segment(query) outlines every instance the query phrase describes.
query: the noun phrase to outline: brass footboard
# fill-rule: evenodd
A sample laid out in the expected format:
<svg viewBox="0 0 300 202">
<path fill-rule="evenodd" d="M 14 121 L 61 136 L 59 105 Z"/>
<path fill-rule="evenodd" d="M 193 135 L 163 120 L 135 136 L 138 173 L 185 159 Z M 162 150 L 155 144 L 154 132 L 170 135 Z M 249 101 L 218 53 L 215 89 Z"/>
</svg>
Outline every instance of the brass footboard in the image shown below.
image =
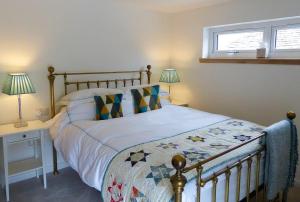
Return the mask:
<svg viewBox="0 0 300 202">
<path fill-rule="evenodd" d="M 267 132 L 262 132 L 262 134 L 255 138 L 219 154 L 206 159 L 188 167 L 186 167 L 186 158 L 182 155 L 175 155 L 172 159 L 172 166 L 176 169 L 176 173 L 170 179 L 172 184 L 175 195 L 175 202 L 182 202 L 182 193 L 187 182 L 187 180 L 183 173 L 191 172 L 194 168 L 197 172 L 196 180 L 197 194 L 196 202 L 200 202 L 201 198 L 201 188 L 204 187 L 207 182 L 211 181 L 213 186 L 212 189 L 212 202 L 216 202 L 217 191 L 218 177 L 221 175 L 225 175 L 226 179 L 225 188 L 224 201 L 227 202 L 229 201 L 229 193 L 235 192 L 236 202 L 240 202 L 241 179 L 241 175 L 242 167 L 245 163 L 247 167 L 246 200 L 248 202 L 250 201 L 251 183 L 251 170 L 254 157 L 257 161 L 255 169 L 255 202 L 262 198 L 261 202 L 266 200 L 264 194 L 260 198 L 259 195 L 260 180 L 261 160 L 262 154 L 266 148 L 262 148 L 250 154 L 246 157 L 238 160 L 225 168 L 222 169 L 215 172 L 209 176 L 203 178 L 202 174 L 203 168 L 205 164 L 226 154 L 244 146 L 256 140 L 265 136 Z M 230 190 L 230 179 L 231 171 L 234 167 L 237 171 L 237 183 L 236 190 Z M 296 115 L 295 113 L 291 111 L 287 113 L 287 118 L 291 120 L 295 119 Z M 279 193 L 279 200 L 281 200 L 282 193 Z M 264 191 L 266 190 L 264 187 Z"/>
</svg>

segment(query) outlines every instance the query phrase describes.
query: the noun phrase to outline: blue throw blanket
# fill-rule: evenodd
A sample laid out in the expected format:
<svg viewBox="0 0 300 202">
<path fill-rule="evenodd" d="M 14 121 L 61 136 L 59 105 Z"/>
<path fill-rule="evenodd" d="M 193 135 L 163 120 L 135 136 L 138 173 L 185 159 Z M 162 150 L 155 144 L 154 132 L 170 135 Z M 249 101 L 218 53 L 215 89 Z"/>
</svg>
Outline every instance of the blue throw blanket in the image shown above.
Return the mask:
<svg viewBox="0 0 300 202">
<path fill-rule="evenodd" d="M 265 182 L 267 186 L 267 197 L 269 201 L 275 198 L 279 192 L 284 191 L 286 194 L 289 187 L 293 186 L 295 177 L 296 167 L 298 160 L 298 149 L 297 130 L 295 126 L 292 121 L 288 120 L 283 120 L 265 129 L 267 133 L 266 138 L 266 153 L 265 176 Z"/>
</svg>

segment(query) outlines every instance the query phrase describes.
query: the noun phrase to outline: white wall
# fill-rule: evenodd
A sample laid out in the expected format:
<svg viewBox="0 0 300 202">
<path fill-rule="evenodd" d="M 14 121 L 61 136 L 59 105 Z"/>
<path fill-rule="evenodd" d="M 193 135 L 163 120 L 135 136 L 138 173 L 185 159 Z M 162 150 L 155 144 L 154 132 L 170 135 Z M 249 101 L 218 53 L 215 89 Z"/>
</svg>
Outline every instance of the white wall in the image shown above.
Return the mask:
<svg viewBox="0 0 300 202">
<path fill-rule="evenodd" d="M 37 109 L 49 106 L 49 86 L 47 76 L 47 66 L 54 65 L 58 71 L 91 71 L 95 70 L 102 71 L 139 69 L 149 64 L 153 66 L 154 79 L 159 74 L 159 68 L 168 66 L 170 61 L 169 48 L 170 19 L 169 15 L 143 10 L 130 4 L 125 4 L 121 1 L 109 0 L 28 0 L 24 1 L 16 0 L 1 0 L 0 5 L 0 89 L 7 72 L 21 72 L 26 71 L 30 76 L 36 89 L 37 93 L 23 96 L 23 114 L 25 119 L 35 119 L 35 114 Z M 17 96 L 10 96 L 0 93 L 0 123 L 14 122 L 17 118 Z M 20 158 L 19 154 L 30 155 L 32 146 L 26 144 L 22 147 L 14 148 L 14 152 L 8 153 L 12 159 Z M 52 167 L 52 158 L 51 141 L 48 137 L 46 146 L 47 156 L 47 166 L 50 171 Z M 25 176 L 17 176 L 14 181 L 33 175 L 35 173 Z M 58 165 L 65 166 L 63 161 L 60 157 Z M 62 82 L 58 87 L 62 88 Z"/>
<path fill-rule="evenodd" d="M 300 6 L 299 0 L 237 0 L 225 4 L 196 10 L 173 15 L 172 22 L 172 58 L 171 62 L 178 70 L 183 82 L 176 86 L 176 98 L 189 102 L 193 108 L 194 107 L 210 112 L 223 114 L 234 117 L 248 120 L 267 125 L 284 118 L 287 111 L 292 110 L 300 114 L 300 66 L 276 65 L 257 65 L 235 64 L 199 64 L 198 59 L 202 54 L 202 35 L 203 27 L 208 26 L 227 24 L 300 15 L 299 14 Z M 298 118 L 296 122 L 300 127 L 300 119 Z"/>
<path fill-rule="evenodd" d="M 30 75 L 37 90 L 36 95 L 23 95 L 24 118 L 29 119 L 34 119 L 36 110 L 41 107 L 48 107 L 49 97 L 47 74 L 47 66 L 52 65 L 63 71 L 99 70 L 103 71 L 110 70 L 139 69 L 151 63 L 153 70 L 157 74 L 158 68 L 169 65 L 169 28 L 170 23 L 168 15 L 140 9 L 131 4 L 126 4 L 121 1 L 101 0 L 90 0 L 86 1 L 80 0 L 49 0 L 45 1 L 35 0 L 20 1 L 16 0 L 1 0 L 0 6 L 0 89 L 7 72 L 14 72 L 25 71 Z M 0 95 L 0 123 L 13 122 L 17 117 L 17 100 L 15 96 Z"/>
</svg>

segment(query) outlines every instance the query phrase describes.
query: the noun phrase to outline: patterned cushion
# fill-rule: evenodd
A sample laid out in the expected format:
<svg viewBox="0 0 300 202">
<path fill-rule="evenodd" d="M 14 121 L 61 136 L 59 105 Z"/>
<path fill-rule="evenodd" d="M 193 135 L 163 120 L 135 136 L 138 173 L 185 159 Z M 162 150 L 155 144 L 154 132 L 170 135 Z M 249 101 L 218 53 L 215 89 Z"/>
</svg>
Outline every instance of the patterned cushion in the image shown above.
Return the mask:
<svg viewBox="0 0 300 202">
<path fill-rule="evenodd" d="M 108 95 L 98 96 L 94 96 L 95 101 L 96 105 L 96 120 L 104 120 L 108 119 L 115 118 L 123 117 L 122 109 L 122 105 L 121 105 L 123 94 L 115 94 L 113 95 Z"/>
<path fill-rule="evenodd" d="M 155 110 L 161 108 L 159 93 L 160 86 L 158 85 L 153 85 L 155 86 L 150 86 L 142 88 L 136 89 L 132 89 L 131 92 L 133 97 L 134 103 L 134 107 L 135 113 L 143 113 L 151 110 Z"/>
</svg>

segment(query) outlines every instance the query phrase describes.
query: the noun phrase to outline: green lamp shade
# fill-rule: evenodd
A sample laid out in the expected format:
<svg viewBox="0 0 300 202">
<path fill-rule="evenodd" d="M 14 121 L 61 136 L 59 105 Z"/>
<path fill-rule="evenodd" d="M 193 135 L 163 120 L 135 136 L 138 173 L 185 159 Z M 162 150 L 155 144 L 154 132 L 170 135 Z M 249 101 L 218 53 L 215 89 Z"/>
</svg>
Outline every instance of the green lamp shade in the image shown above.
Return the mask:
<svg viewBox="0 0 300 202">
<path fill-rule="evenodd" d="M 9 73 L 7 77 L 5 82 L 3 86 L 2 93 L 9 95 L 13 95 L 28 94 L 35 93 L 35 90 L 33 85 L 30 79 L 26 73 Z"/>
<path fill-rule="evenodd" d="M 163 70 L 163 71 L 160 78 L 159 82 L 170 83 L 176 83 L 180 82 L 180 79 L 178 74 L 177 73 L 176 69 L 167 69 Z"/>
</svg>

